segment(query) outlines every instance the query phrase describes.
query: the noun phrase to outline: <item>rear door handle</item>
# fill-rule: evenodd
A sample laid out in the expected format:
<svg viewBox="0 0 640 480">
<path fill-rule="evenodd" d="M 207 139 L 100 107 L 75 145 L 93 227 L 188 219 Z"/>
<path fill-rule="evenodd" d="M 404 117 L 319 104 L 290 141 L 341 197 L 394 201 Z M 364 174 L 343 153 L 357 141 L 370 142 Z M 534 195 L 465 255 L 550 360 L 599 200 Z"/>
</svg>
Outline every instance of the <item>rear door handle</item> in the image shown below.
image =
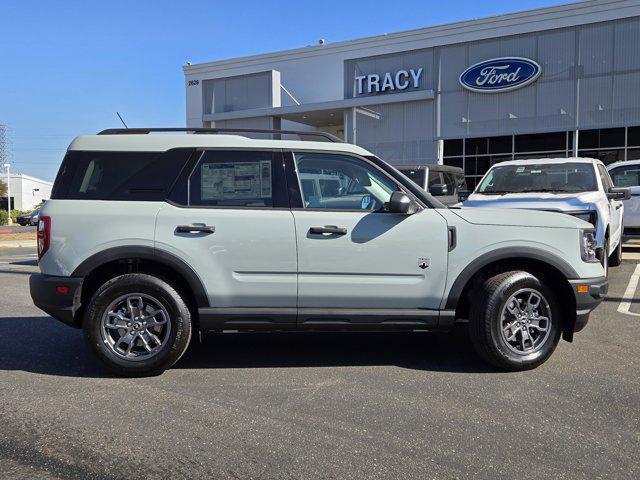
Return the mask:
<svg viewBox="0 0 640 480">
<path fill-rule="evenodd" d="M 311 227 L 309 231 L 310 234 L 326 234 L 345 235 L 347 232 L 348 229 L 334 226 L 325 226 L 321 227 Z"/>
<path fill-rule="evenodd" d="M 176 227 L 175 232 L 178 233 L 202 233 L 211 234 L 215 232 L 215 226 L 197 225 L 181 225 Z"/>
</svg>

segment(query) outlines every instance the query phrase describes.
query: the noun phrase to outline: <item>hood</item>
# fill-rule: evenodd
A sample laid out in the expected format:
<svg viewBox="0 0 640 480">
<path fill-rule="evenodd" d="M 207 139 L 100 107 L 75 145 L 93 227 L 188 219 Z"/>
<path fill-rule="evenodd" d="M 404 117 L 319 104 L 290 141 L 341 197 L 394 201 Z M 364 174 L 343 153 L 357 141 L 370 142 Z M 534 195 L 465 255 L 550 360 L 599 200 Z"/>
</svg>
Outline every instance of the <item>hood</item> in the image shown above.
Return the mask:
<svg viewBox="0 0 640 480">
<path fill-rule="evenodd" d="M 568 211 L 587 210 L 593 209 L 593 204 L 598 200 L 599 192 L 566 193 L 561 194 L 548 192 L 546 193 L 526 192 L 528 193 L 512 193 L 500 195 L 487 195 L 474 193 L 461 205 L 468 207 L 516 208 L 534 210 Z"/>
<path fill-rule="evenodd" d="M 558 212 L 535 211 L 515 209 L 489 208 L 470 208 L 463 206 L 464 207 L 449 210 L 470 223 L 475 224 L 502 226 L 543 227 L 550 228 L 593 229 L 593 225 L 587 222 L 570 215 Z"/>
</svg>

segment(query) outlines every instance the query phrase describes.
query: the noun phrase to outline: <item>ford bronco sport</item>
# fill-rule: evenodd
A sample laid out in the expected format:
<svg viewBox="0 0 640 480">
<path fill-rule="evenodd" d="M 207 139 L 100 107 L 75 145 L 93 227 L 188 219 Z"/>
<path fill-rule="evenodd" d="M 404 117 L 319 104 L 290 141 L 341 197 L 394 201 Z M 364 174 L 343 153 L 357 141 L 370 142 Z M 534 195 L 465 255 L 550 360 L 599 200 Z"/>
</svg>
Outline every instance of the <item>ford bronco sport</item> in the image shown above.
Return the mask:
<svg viewBox="0 0 640 480">
<path fill-rule="evenodd" d="M 124 376 L 154 375 L 170 367 L 184 354 L 194 333 L 213 331 L 404 331 L 449 330 L 456 321 L 467 323 L 472 344 L 483 359 L 504 370 L 535 368 L 549 358 L 561 337 L 568 341 L 586 324 L 590 313 L 600 302 L 609 285 L 597 256 L 593 225 L 575 217 L 547 212 L 446 207 L 398 171 L 361 147 L 350 144 L 281 139 L 287 132 L 275 131 L 276 140 L 256 139 L 215 129 L 184 129 L 191 134 L 152 134 L 161 129 L 107 130 L 98 135 L 77 137 L 70 146 L 56 178 L 51 200 L 41 210 L 37 234 L 40 272 L 29 279 L 33 303 L 50 315 L 75 328 L 82 328 L 88 345 L 109 368 Z"/>
</svg>

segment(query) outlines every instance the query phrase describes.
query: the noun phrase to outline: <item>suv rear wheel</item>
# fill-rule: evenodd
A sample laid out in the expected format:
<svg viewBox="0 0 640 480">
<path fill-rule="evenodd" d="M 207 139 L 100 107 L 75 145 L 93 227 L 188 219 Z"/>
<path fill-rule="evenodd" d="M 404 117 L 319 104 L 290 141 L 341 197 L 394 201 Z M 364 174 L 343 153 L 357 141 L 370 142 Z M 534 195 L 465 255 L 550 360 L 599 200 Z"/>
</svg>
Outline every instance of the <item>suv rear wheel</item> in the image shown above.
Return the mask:
<svg viewBox="0 0 640 480">
<path fill-rule="evenodd" d="M 548 289 L 533 275 L 524 271 L 512 271 L 499 274 L 487 279 L 476 293 L 475 298 L 471 306 L 470 325 L 470 336 L 475 349 L 484 360 L 502 369 L 513 371 L 535 368 L 546 361 L 554 351 L 561 334 L 559 310 L 553 293 Z"/>
<path fill-rule="evenodd" d="M 101 286 L 91 299 L 84 318 L 84 333 L 87 343 L 108 368 L 117 374 L 125 376 L 147 376 L 160 374 L 179 360 L 188 347 L 191 336 L 191 315 L 189 309 L 181 296 L 171 285 L 156 277 L 145 274 L 126 274 L 112 279 Z"/>
</svg>

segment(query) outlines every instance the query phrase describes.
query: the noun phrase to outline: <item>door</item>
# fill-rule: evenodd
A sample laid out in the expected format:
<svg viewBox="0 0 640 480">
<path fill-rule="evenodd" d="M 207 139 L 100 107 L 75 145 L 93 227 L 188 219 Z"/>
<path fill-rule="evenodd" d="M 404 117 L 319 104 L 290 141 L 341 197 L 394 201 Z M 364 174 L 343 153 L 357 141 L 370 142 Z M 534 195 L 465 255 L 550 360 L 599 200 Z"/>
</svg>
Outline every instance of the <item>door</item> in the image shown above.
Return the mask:
<svg viewBox="0 0 640 480">
<path fill-rule="evenodd" d="M 404 314 L 420 317 L 419 309 L 437 309 L 441 301 L 445 285 L 448 249 L 448 233 L 446 221 L 436 210 L 427 208 L 411 216 L 385 212 L 383 208 L 393 192 L 402 189 L 393 179 L 364 158 L 340 154 L 296 152 L 289 158 L 300 180 L 303 208 L 294 209 L 298 255 L 298 287 L 299 323 L 402 323 Z M 428 312 L 422 310 L 423 317 L 429 317 Z"/>
<path fill-rule="evenodd" d="M 622 233 L 621 231 L 623 218 L 622 219 L 623 209 L 622 211 L 623 202 L 619 200 L 610 199 L 612 200 L 608 200 L 610 213 L 610 242 L 611 251 L 617 245 Z M 613 187 L 613 183 L 606 168 L 602 165 L 598 163 L 598 169 L 605 193 L 606 193 Z"/>
<path fill-rule="evenodd" d="M 628 200 L 624 201 L 624 226 L 637 229 L 640 228 L 640 165 L 638 164 L 626 166 L 624 165 L 612 169 L 609 172 L 612 178 L 613 184 L 617 187 L 629 188 L 632 197 Z"/>
<path fill-rule="evenodd" d="M 192 267 L 204 285 L 211 307 L 200 314 L 202 324 L 203 317 L 211 328 L 289 323 L 295 325 L 295 312 L 297 296 L 297 265 L 294 220 L 289 207 L 281 153 L 266 151 L 202 151 L 185 170 L 170 196 L 174 204 L 165 204 L 157 216 L 155 247 L 178 256 Z"/>
</svg>

